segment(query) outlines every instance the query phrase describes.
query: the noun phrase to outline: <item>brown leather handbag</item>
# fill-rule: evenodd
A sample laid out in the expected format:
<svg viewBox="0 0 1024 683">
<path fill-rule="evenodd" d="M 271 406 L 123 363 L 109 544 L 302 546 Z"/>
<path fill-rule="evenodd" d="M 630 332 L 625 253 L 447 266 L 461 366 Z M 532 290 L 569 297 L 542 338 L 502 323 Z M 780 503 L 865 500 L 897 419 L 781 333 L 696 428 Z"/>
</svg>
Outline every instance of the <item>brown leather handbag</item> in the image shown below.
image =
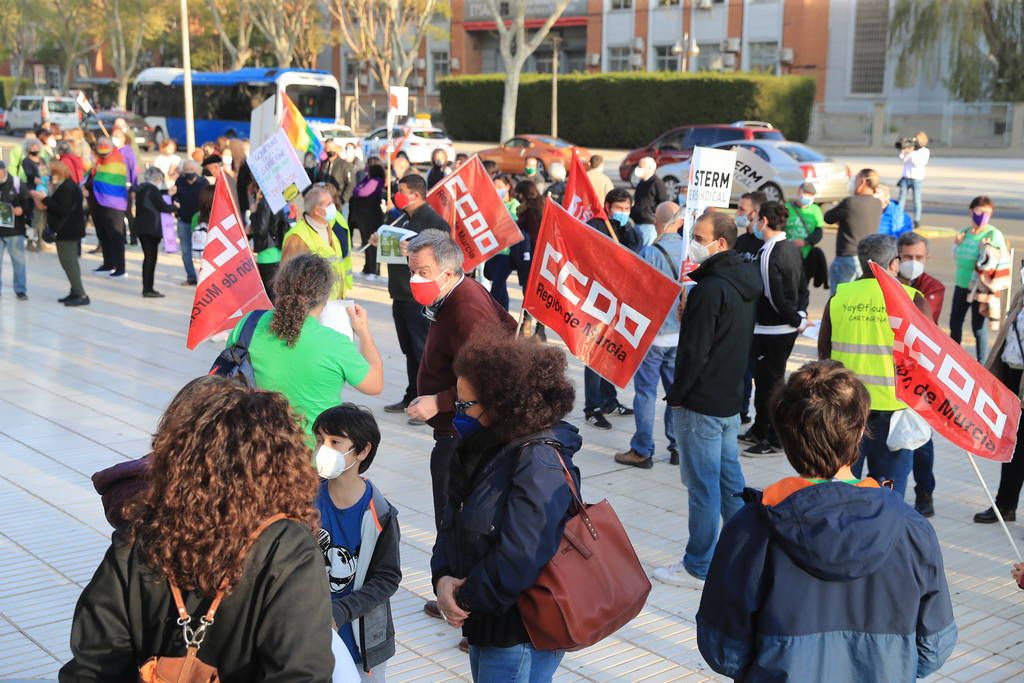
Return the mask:
<svg viewBox="0 0 1024 683">
<path fill-rule="evenodd" d="M 186 655 L 182 657 L 154 656 L 148 659 L 139 670 L 138 683 L 219 683 L 220 679 L 216 668 L 204 663 L 198 659 L 198 652 L 209 628 L 213 624 L 216 613 L 225 595 L 223 582 L 215 595 L 205 615 L 201 617 L 199 627 L 192 628 L 192 618 L 187 611 L 180 589 L 174 582 L 169 580 L 170 589 L 179 615 L 177 623 L 181 626 L 186 647 Z M 243 560 L 259 536 L 272 524 L 287 517 L 284 513 L 279 513 L 264 520 L 250 536 L 241 554 Z"/>
<path fill-rule="evenodd" d="M 651 584 L 621 523 L 607 499 L 592 505 L 584 504 L 560 454 L 560 460 L 571 492 L 576 513 L 566 524 L 558 550 L 540 574 L 535 585 L 520 596 L 517 605 L 533 646 L 540 650 L 578 650 L 594 644 L 613 633 L 630 621 L 642 610 L 651 589 Z"/>
</svg>

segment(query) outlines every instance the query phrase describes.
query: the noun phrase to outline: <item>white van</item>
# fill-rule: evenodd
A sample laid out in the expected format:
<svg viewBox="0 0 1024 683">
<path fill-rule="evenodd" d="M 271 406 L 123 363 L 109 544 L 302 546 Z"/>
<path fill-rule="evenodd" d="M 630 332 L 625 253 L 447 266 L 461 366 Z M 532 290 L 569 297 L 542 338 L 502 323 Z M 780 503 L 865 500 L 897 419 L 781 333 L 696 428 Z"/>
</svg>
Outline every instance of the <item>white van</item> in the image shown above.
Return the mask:
<svg viewBox="0 0 1024 683">
<path fill-rule="evenodd" d="M 47 122 L 58 124 L 62 130 L 74 128 L 80 125 L 76 100 L 70 97 L 26 95 L 15 97 L 12 101 L 6 115 L 5 126 L 7 132 L 33 130 L 39 128 L 42 123 Z"/>
</svg>

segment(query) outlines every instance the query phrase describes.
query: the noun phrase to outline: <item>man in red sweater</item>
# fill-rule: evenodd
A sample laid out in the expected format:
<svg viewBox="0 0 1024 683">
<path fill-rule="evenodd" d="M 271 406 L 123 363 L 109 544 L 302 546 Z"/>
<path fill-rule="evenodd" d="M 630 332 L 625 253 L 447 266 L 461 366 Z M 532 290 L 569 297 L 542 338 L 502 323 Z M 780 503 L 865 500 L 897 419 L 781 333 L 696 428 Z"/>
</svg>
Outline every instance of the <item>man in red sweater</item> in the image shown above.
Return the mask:
<svg viewBox="0 0 1024 683">
<path fill-rule="evenodd" d="M 425 420 L 432 427 L 435 442 L 430 458 L 435 522 L 438 528 L 448 495 L 449 468 L 459 440 L 452 422 L 455 415 L 456 376 L 453 370 L 454 360 L 462 346 L 476 330 L 489 326 L 502 327 L 510 336 L 515 334 L 516 322 L 478 282 L 465 276 L 462 266 L 464 258 L 462 251 L 447 232 L 428 229 L 411 240 L 408 246 L 411 292 L 414 299 L 424 307 L 424 315 L 431 321 L 417 375 L 417 398 L 411 401 L 406 411 L 410 418 Z M 429 615 L 440 618 L 435 601 L 430 601 L 424 609 Z"/>
<path fill-rule="evenodd" d="M 920 292 L 928 303 L 934 323 L 938 324 L 945 293 L 945 287 L 939 280 L 924 272 L 928 256 L 928 240 L 914 231 L 899 236 L 897 244 L 900 262 L 899 279 Z M 934 458 L 934 441 L 930 439 L 927 443 L 915 450 L 913 454 L 913 471 L 915 483 L 915 509 L 926 518 L 934 515 L 933 496 L 935 482 L 933 470 Z"/>
</svg>

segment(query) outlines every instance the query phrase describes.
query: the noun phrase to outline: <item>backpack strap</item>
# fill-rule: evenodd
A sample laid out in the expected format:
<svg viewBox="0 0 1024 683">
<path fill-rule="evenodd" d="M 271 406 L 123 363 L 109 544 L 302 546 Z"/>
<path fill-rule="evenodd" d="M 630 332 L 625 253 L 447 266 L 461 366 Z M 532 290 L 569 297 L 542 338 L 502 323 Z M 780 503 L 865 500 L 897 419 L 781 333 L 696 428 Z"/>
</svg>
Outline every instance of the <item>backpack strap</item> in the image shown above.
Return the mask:
<svg viewBox="0 0 1024 683">
<path fill-rule="evenodd" d="M 670 255 L 664 247 L 656 241 L 652 245 L 662 253 L 669 264 L 674 280 L 679 280 L 679 273 Z"/>
<path fill-rule="evenodd" d="M 594 539 L 597 540 L 597 532 L 586 513 L 586 507 L 582 500 L 577 487 L 563 459 L 560 448 L 562 444 L 554 439 L 544 439 L 532 440 L 525 442 L 518 447 L 518 454 L 521 454 L 525 447 L 533 445 L 548 445 L 553 449 L 563 469 L 564 475 L 570 491 L 577 513 L 584 522 Z"/>
<path fill-rule="evenodd" d="M 222 580 L 221 584 L 205 614 L 200 619 L 200 625 L 196 628 L 191 627 L 191 617 L 187 611 L 181 591 L 174 581 L 168 580 L 174 602 L 179 615 L 178 625 L 182 627 L 188 656 L 194 658 L 204 639 L 209 626 L 213 624 L 216 613 L 226 594 L 226 579 Z M 265 519 L 249 536 L 240 554 L 240 559 L 244 560 L 252 546 L 269 526 L 288 517 L 283 513 L 278 513 Z"/>
<path fill-rule="evenodd" d="M 250 313 L 244 323 L 238 338 L 233 346 L 243 351 L 247 351 L 252 341 L 258 321 L 269 311 L 265 310 L 257 310 Z"/>
</svg>

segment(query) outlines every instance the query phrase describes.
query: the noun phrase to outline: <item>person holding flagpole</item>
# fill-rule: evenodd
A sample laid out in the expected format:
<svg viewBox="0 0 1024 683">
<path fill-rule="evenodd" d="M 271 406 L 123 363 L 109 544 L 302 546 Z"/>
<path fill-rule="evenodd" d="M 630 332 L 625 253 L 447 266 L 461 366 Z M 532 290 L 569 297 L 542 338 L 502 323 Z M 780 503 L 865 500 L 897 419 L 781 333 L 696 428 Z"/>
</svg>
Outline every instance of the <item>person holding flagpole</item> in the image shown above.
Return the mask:
<svg viewBox="0 0 1024 683">
<path fill-rule="evenodd" d="M 861 278 L 852 282 L 837 284 L 836 294 L 828 300 L 820 326 L 818 345 L 819 358 L 838 360 L 855 373 L 866 386 L 871 400 L 871 411 L 867 429 L 861 441 L 859 458 L 853 465 L 853 474 L 860 478 L 866 460 L 869 476 L 882 481 L 891 480 L 896 493 L 903 498 L 913 463 L 913 453 L 910 449 L 890 450 L 887 443 L 891 421 L 895 412 L 906 409 L 907 405 L 896 397 L 895 369 L 892 361 L 894 334 L 890 325 L 884 297 L 869 265 L 872 261 L 895 276 L 899 274 L 900 263 L 896 239 L 890 235 L 874 234 L 863 238 L 857 246 Z M 931 315 L 928 305 L 921 293 L 906 284 L 903 289 L 925 315 Z"/>
</svg>

